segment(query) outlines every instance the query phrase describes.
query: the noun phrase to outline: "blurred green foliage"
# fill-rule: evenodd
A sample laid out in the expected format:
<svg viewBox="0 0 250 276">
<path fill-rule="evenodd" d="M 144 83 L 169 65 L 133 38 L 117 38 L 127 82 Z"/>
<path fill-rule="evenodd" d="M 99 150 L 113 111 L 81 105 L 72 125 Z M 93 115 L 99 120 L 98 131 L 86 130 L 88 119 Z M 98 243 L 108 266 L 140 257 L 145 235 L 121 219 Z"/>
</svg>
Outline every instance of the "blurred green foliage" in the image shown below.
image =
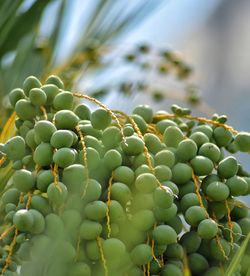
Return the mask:
<svg viewBox="0 0 250 276">
<path fill-rule="evenodd" d="M 6 110 L 6 102 L 3 100 L 5 95 L 12 89 L 22 85 L 23 80 L 30 75 L 34 75 L 40 78 L 44 78 L 53 72 L 61 76 L 64 80 L 68 89 L 72 87 L 76 79 L 81 73 L 83 67 L 95 68 L 101 65 L 99 61 L 100 57 L 105 52 L 100 49 L 107 43 L 121 35 L 130 28 L 135 26 L 156 9 L 160 2 L 158 1 L 147 1 L 139 0 L 128 9 L 126 9 L 126 1 L 98 0 L 91 1 L 88 8 L 83 7 L 77 16 L 89 19 L 78 26 L 78 37 L 71 42 L 71 51 L 63 61 L 58 60 L 58 49 L 64 44 L 69 34 L 70 30 L 64 27 L 71 22 L 70 11 L 75 1 L 63 0 L 39 0 L 29 1 L 25 0 L 7 1 L 1 0 L 0 5 L 0 94 L 2 104 L 1 109 L 2 111 Z M 46 20 L 50 30 L 45 35 L 41 33 L 41 23 Z M 4 112 L 0 113 L 3 117 Z"/>
</svg>

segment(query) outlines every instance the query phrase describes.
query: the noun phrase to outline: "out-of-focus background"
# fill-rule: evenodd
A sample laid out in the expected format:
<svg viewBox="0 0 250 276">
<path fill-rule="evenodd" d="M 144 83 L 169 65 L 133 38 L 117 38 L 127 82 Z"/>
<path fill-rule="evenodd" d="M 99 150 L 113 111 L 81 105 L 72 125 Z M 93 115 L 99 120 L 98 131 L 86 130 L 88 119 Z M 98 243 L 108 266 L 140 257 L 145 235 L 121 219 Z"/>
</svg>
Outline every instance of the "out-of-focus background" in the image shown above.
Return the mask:
<svg viewBox="0 0 250 276">
<path fill-rule="evenodd" d="M 59 74 L 64 80 L 68 88 L 91 94 L 102 99 L 111 108 L 115 108 L 130 112 L 137 103 L 149 103 L 156 109 L 168 109 L 171 103 L 175 102 L 184 106 L 192 106 L 195 114 L 210 115 L 214 112 L 228 115 L 230 125 L 237 129 L 250 131 L 250 111 L 249 107 L 250 95 L 250 35 L 249 31 L 250 21 L 250 0 L 212 0 L 208 1 L 192 0 L 120 0 L 116 1 L 108 0 L 20 0 L 18 1 L 0 1 L 0 93 L 2 105 L 1 126 L 8 115 L 6 95 L 11 89 L 21 85 L 25 77 L 31 74 L 43 78 L 52 73 Z M 250 170 L 250 158 L 242 155 L 242 161 L 247 169 Z"/>
</svg>

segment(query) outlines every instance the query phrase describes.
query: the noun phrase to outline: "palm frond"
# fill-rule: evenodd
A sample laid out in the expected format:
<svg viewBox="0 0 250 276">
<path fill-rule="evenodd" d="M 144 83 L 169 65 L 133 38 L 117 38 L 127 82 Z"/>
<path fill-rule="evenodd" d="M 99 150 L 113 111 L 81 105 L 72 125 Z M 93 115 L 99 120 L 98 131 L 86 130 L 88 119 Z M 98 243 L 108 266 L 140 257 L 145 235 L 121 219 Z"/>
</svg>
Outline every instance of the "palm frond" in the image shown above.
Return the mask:
<svg viewBox="0 0 250 276">
<path fill-rule="evenodd" d="M 239 267 L 242 260 L 242 258 L 245 253 L 246 249 L 249 244 L 250 238 L 250 233 L 249 233 L 242 244 L 241 244 L 240 248 L 235 255 L 231 261 L 230 264 L 227 269 L 225 275 L 230 276 L 234 275 L 234 273 Z"/>
</svg>

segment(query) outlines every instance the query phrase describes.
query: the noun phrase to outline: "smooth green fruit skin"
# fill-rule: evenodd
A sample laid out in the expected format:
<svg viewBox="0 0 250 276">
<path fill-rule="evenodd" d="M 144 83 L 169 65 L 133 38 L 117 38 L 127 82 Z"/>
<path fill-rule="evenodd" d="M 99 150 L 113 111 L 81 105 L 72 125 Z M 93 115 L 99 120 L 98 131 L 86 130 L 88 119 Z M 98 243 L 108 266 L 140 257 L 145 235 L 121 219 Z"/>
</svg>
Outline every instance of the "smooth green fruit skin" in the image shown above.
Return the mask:
<svg viewBox="0 0 250 276">
<path fill-rule="evenodd" d="M 116 238 L 110 238 L 105 240 L 104 239 L 103 245 L 103 249 L 105 257 L 110 260 L 114 260 L 114 259 L 123 257 L 124 253 L 125 255 L 126 248 L 125 244 L 123 242 Z"/>
<path fill-rule="evenodd" d="M 10 105 L 11 103 L 12 107 L 15 107 L 16 102 L 20 100 L 20 99 L 24 99 L 25 97 L 24 91 L 22 89 L 18 88 L 14 89 L 9 93 L 9 97 Z"/>
<path fill-rule="evenodd" d="M 23 158 L 25 154 L 25 140 L 20 136 L 15 136 L 7 141 L 4 146 L 4 149 L 7 155 L 10 160 L 19 160 Z"/>
<path fill-rule="evenodd" d="M 165 181 L 169 181 L 170 180 L 172 176 L 172 172 L 170 168 L 164 165 L 159 165 L 154 168 L 155 170 L 155 175 L 157 179 L 161 182 Z"/>
<path fill-rule="evenodd" d="M 71 131 L 67 130 L 58 130 L 54 132 L 51 137 L 50 142 L 51 145 L 56 148 L 71 147 L 73 143 L 73 135 Z"/>
<path fill-rule="evenodd" d="M 134 109 L 132 113 L 135 114 L 140 115 L 147 123 L 151 123 L 153 119 L 153 112 L 152 108 L 148 105 L 140 105 L 138 106 Z"/>
<path fill-rule="evenodd" d="M 250 231 L 250 218 L 246 217 L 247 218 L 242 218 L 236 222 L 240 225 L 242 232 L 243 235 L 247 235 Z"/>
<path fill-rule="evenodd" d="M 174 204 L 173 203 L 171 207 L 166 209 L 157 207 L 154 208 L 154 212 L 155 218 L 156 218 L 158 222 L 169 222 L 177 213 L 177 206 Z"/>
<path fill-rule="evenodd" d="M 97 220 L 97 221 L 101 220 L 106 216 L 107 208 L 106 204 L 102 201 L 94 201 L 90 203 L 88 203 L 85 207 L 85 208 L 84 212 L 87 218 L 93 220 Z"/>
<path fill-rule="evenodd" d="M 77 125 L 79 120 L 78 116 L 73 113 L 72 111 L 68 110 L 59 110 L 55 115 L 55 124 L 58 129 L 65 129 L 74 130 Z"/>
<path fill-rule="evenodd" d="M 86 202 L 90 202 L 99 199 L 99 198 L 101 195 L 102 187 L 99 182 L 94 179 L 89 179 L 89 180 L 84 182 L 84 186 L 86 190 L 86 193 L 82 195 L 84 195 L 84 201 Z"/>
<path fill-rule="evenodd" d="M 168 187 L 163 186 L 161 187 L 156 188 L 153 194 L 155 203 L 161 208 L 170 208 L 173 203 L 173 195 L 170 190 L 166 188 Z"/>
<path fill-rule="evenodd" d="M 120 129 L 114 126 L 111 126 L 107 128 L 103 131 L 102 138 L 102 142 L 106 149 L 111 149 L 119 145 L 122 140 L 122 137 Z"/>
<path fill-rule="evenodd" d="M 34 219 L 34 224 L 33 222 L 32 229 L 30 231 L 34 234 L 38 234 L 42 233 L 45 229 L 45 220 L 42 214 L 38 211 L 34 209 L 30 209 L 29 211 L 32 215 Z"/>
<path fill-rule="evenodd" d="M 250 151 L 250 134 L 246 132 L 239 132 L 235 137 L 235 141 L 234 139 L 237 148 L 241 151 L 243 152 L 247 152 Z"/>
<path fill-rule="evenodd" d="M 36 148 L 37 144 L 35 140 L 35 133 L 34 129 L 32 129 L 28 131 L 25 137 L 25 141 L 28 146 L 33 150 Z"/>
<path fill-rule="evenodd" d="M 79 164 L 73 164 L 64 169 L 63 172 L 62 180 L 65 185 L 66 185 L 69 192 L 74 193 L 81 193 L 82 195 L 85 185 L 84 181 L 87 179 L 87 170 L 83 165 Z M 90 179 L 90 186 L 91 184 L 95 186 L 96 185 L 91 183 L 93 182 Z"/>
<path fill-rule="evenodd" d="M 97 110 L 93 111 L 90 117 L 90 119 L 91 123 L 94 128 L 103 130 L 108 127 L 111 123 L 112 119 L 109 113 L 109 112 L 102 108 L 98 108 Z"/>
<path fill-rule="evenodd" d="M 35 150 L 33 157 L 35 163 L 41 166 L 50 166 L 53 160 L 53 150 L 52 146 L 48 143 L 43 143 L 39 145 L 38 145 Z"/>
<path fill-rule="evenodd" d="M 196 144 L 193 140 L 189 139 L 184 139 L 186 140 L 181 141 L 178 146 L 177 149 L 176 154 L 179 160 L 183 162 L 189 161 L 190 160 L 195 157 L 198 149 Z"/>
<path fill-rule="evenodd" d="M 47 100 L 47 96 L 43 90 L 39 88 L 34 88 L 30 90 L 29 94 L 29 98 L 32 104 L 36 106 L 41 106 L 45 105 Z"/>
<path fill-rule="evenodd" d="M 145 173 L 140 175 L 136 178 L 135 185 L 138 190 L 139 191 L 144 193 L 148 193 L 152 192 L 158 185 L 158 182 L 156 177 L 152 174 L 148 173 Z"/>
<path fill-rule="evenodd" d="M 52 84 L 56 86 L 61 89 L 64 89 L 64 85 L 62 81 L 59 77 L 54 75 L 50 75 L 47 79 L 45 83 L 48 84 Z"/>
<path fill-rule="evenodd" d="M 206 190 L 206 193 L 212 200 L 217 201 L 222 201 L 227 199 L 230 193 L 230 191 L 228 187 L 222 182 L 217 181 L 209 184 Z"/>
<path fill-rule="evenodd" d="M 209 142 L 209 139 L 207 135 L 202 132 L 195 132 L 188 137 L 193 140 L 196 144 L 199 147 L 208 142 Z"/>
<path fill-rule="evenodd" d="M 177 163 L 172 169 L 172 181 L 178 185 L 182 185 L 188 182 L 192 177 L 192 168 L 188 165 L 184 163 Z"/>
<path fill-rule="evenodd" d="M 166 245 L 174 243 L 177 241 L 177 235 L 174 229 L 171 227 L 167 225 L 160 225 L 155 228 L 154 229 L 152 235 L 153 233 L 153 238 L 157 244 Z"/>
<path fill-rule="evenodd" d="M 201 273 L 208 269 L 209 268 L 209 264 L 207 260 L 200 254 L 196 253 L 193 253 L 189 255 L 188 258 L 189 267 L 190 267 L 192 273 L 196 274 Z"/>
<path fill-rule="evenodd" d="M 135 123 L 139 129 L 142 134 L 145 134 L 147 130 L 147 124 L 143 118 L 139 115 L 135 114 L 132 114 L 131 119 L 134 120 Z"/>
<path fill-rule="evenodd" d="M 91 112 L 88 106 L 84 104 L 80 104 L 76 106 L 74 110 L 74 113 L 82 120 L 89 120 L 90 118 Z"/>
<path fill-rule="evenodd" d="M 123 205 L 124 205 L 131 199 L 132 195 L 130 190 L 128 186 L 124 184 L 119 182 L 116 182 L 112 184 L 111 191 L 111 198 L 116 200 L 122 204 Z"/>
<path fill-rule="evenodd" d="M 49 142 L 50 142 L 51 136 L 52 136 L 55 131 L 56 133 L 56 128 L 52 122 L 45 120 L 41 120 L 35 124 L 34 131 L 35 129 L 35 135 L 37 135 L 41 141 L 46 143 Z"/>
<path fill-rule="evenodd" d="M 167 224 L 173 228 L 178 235 L 182 232 L 183 228 L 182 221 L 180 217 L 180 216 L 177 215 L 175 216 L 171 219 L 168 222 L 167 220 Z"/>
<path fill-rule="evenodd" d="M 232 140 L 232 135 L 231 131 L 228 130 L 223 127 L 216 127 L 214 130 L 214 131 L 213 135 L 217 145 L 220 147 L 225 147 L 229 145 Z"/>
<path fill-rule="evenodd" d="M 122 206 L 119 202 L 115 200 L 111 200 L 110 203 L 109 207 L 108 205 L 109 210 L 109 214 L 111 222 L 120 222 L 124 221 L 125 215 L 125 213 Z"/>
<path fill-rule="evenodd" d="M 162 150 L 157 153 L 154 158 L 155 162 L 155 165 L 165 165 L 171 168 L 174 166 L 175 162 L 175 157 L 174 153 L 168 150 Z"/>
<path fill-rule="evenodd" d="M 45 93 L 47 97 L 46 105 L 49 106 L 51 106 L 53 103 L 53 101 L 56 95 L 60 92 L 57 86 L 53 84 L 46 84 L 41 87 L 41 88 Z"/>
<path fill-rule="evenodd" d="M 212 171 L 214 167 L 213 163 L 209 158 L 202 156 L 195 156 L 190 162 L 191 165 L 193 169 L 195 174 L 199 176 L 209 175 Z"/>
<path fill-rule="evenodd" d="M 134 227 L 139 230 L 144 232 L 150 230 L 148 229 L 152 228 L 155 222 L 155 218 L 153 212 L 150 210 L 141 210 L 132 215 L 131 221 Z"/>
<path fill-rule="evenodd" d="M 203 178 L 201 185 L 201 187 L 202 191 L 206 193 L 206 190 L 209 184 L 213 182 L 220 181 L 222 180 L 218 177 L 218 175 L 216 174 L 211 174 Z"/>
<path fill-rule="evenodd" d="M 28 100 L 24 99 L 20 99 L 20 100 L 16 102 L 15 109 L 17 115 L 20 119 L 25 120 L 32 120 L 36 115 L 36 110 L 35 106 L 31 104 Z"/>
<path fill-rule="evenodd" d="M 205 271 L 204 276 L 221 276 L 221 268 L 219 267 L 212 266 L 214 267 L 211 267 L 207 270 Z"/>
<path fill-rule="evenodd" d="M 195 253 L 198 249 L 199 248 L 201 243 L 201 239 L 198 234 L 198 233 L 194 231 L 192 231 L 184 233 L 180 240 L 181 245 L 184 247 L 187 253 Z"/>
<path fill-rule="evenodd" d="M 23 209 L 22 209 L 18 211 L 14 214 L 13 221 L 13 223 L 19 231 L 26 232 L 30 231 L 32 229 L 34 222 L 34 218 L 32 214 L 29 210 Z"/>
<path fill-rule="evenodd" d="M 185 194 L 182 198 L 180 202 L 181 209 L 184 213 L 189 207 L 194 206 L 198 206 L 200 205 L 198 197 L 196 194 L 197 193 L 188 193 L 186 194 Z"/>
<path fill-rule="evenodd" d="M 195 193 L 196 189 L 195 188 L 194 182 L 193 181 L 189 181 L 183 185 L 179 187 L 178 186 L 179 192 L 179 196 L 182 197 L 186 194 L 191 193 Z"/>
<path fill-rule="evenodd" d="M 244 178 L 238 176 L 234 176 L 230 178 L 224 183 L 229 187 L 230 191 L 230 194 L 233 196 L 238 196 L 245 195 L 248 190 L 248 184 L 244 179 Z"/>
<path fill-rule="evenodd" d="M 86 254 L 89 260 L 90 259 L 92 261 L 96 261 L 100 259 L 100 257 L 101 259 L 100 252 L 96 239 L 88 241 L 86 243 Z M 101 238 L 101 243 L 102 245 L 103 241 Z"/>
<path fill-rule="evenodd" d="M 213 134 L 213 128 L 212 130 L 211 126 L 207 125 L 202 124 L 204 125 L 199 125 L 194 128 L 192 132 L 193 133 L 201 132 L 205 134 L 209 139 L 211 139 Z"/>
<path fill-rule="evenodd" d="M 232 177 L 237 173 L 238 169 L 238 165 L 237 161 L 234 156 L 230 156 L 225 158 L 218 164 L 218 166 L 217 171 L 219 176 L 223 178 L 228 178 Z"/>
<path fill-rule="evenodd" d="M 146 146 L 147 147 L 149 152 L 155 154 L 162 150 L 162 144 L 160 139 L 154 134 L 150 133 L 147 133 L 144 135 L 144 139 Z"/>
<path fill-rule="evenodd" d="M 122 148 L 126 155 L 133 156 L 133 155 L 137 155 L 141 154 L 144 150 L 144 143 L 139 137 L 132 135 L 134 136 L 127 137 L 126 140 L 126 145 L 123 141 L 122 144 Z"/>
<path fill-rule="evenodd" d="M 59 148 L 53 155 L 53 159 L 54 163 L 58 165 L 60 167 L 65 168 L 73 164 L 75 160 L 75 155 L 72 149 L 68 148 Z"/>
<path fill-rule="evenodd" d="M 51 183 L 48 187 L 47 192 L 48 198 L 50 202 L 56 205 L 62 205 L 66 199 L 68 194 L 68 192 L 67 188 L 63 183 L 59 182 L 57 184 L 53 183 Z"/>
<path fill-rule="evenodd" d="M 175 243 L 171 244 L 167 246 L 167 251 L 166 249 L 165 255 L 170 258 L 174 258 L 181 259 L 182 261 L 184 254 L 184 250 L 182 246 L 178 243 Z"/>
<path fill-rule="evenodd" d="M 126 166 L 120 166 L 114 170 L 113 175 L 114 181 L 120 182 L 124 183 L 129 186 L 134 182 L 135 174 L 134 176 L 134 171 L 130 168 Z"/>
<path fill-rule="evenodd" d="M 163 120 L 162 120 L 156 123 L 156 127 L 158 131 L 162 134 L 163 134 L 167 127 L 172 126 L 177 126 L 177 125 L 174 121 L 167 119 Z"/>
<path fill-rule="evenodd" d="M 51 213 L 52 210 L 50 205 L 49 204 L 48 199 L 42 196 L 38 195 L 33 195 L 31 201 L 31 205 L 30 205 L 32 209 L 36 209 L 38 211 L 43 215 L 47 215 L 47 214 Z"/>
<path fill-rule="evenodd" d="M 28 77 L 24 80 L 23 87 L 24 92 L 28 97 L 29 95 L 29 93 L 32 88 L 40 88 L 41 86 L 41 84 L 39 80 L 34 76 L 30 76 Z"/>
<path fill-rule="evenodd" d="M 94 221 L 88 220 L 85 219 L 81 225 L 80 228 L 80 235 L 82 239 L 89 240 L 94 240 L 101 234 L 102 230 L 102 225 L 99 223 Z"/>
<path fill-rule="evenodd" d="M 220 150 L 215 144 L 211 143 L 206 143 L 202 145 L 199 150 L 199 155 L 200 155 L 204 156 L 208 158 L 215 163 L 217 163 L 219 161 L 221 152 L 220 151 Z"/>
<path fill-rule="evenodd" d="M 53 182 L 54 177 L 51 170 L 42 170 L 44 171 L 40 171 L 37 176 L 37 184 L 36 184 L 38 189 L 42 192 L 46 192 L 47 191 L 47 187 Z"/>
<path fill-rule="evenodd" d="M 9 189 L 3 193 L 3 194 L 1 198 L 2 202 L 5 204 L 12 203 L 16 205 L 17 205 L 19 199 L 20 193 L 21 192 L 17 189 L 15 188 L 11 188 Z"/>
<path fill-rule="evenodd" d="M 137 265 L 144 265 L 151 261 L 153 257 L 152 254 L 152 249 L 149 245 L 145 244 L 141 244 L 139 245 L 138 245 L 132 250 L 130 254 L 132 262 Z"/>
<path fill-rule="evenodd" d="M 68 273 L 69 273 L 68 276 L 91 276 L 91 269 L 89 265 L 83 262 L 78 262 L 74 264 L 73 264 L 70 269 Z"/>
<path fill-rule="evenodd" d="M 27 192 L 31 190 L 35 185 L 35 178 L 33 174 L 30 171 L 23 169 L 16 171 L 13 176 L 13 182 L 16 188 L 20 190 L 22 192 Z"/>
<path fill-rule="evenodd" d="M 104 156 L 104 162 L 107 167 L 112 171 L 118 167 L 122 165 L 122 157 L 120 153 L 116 150 L 112 149 L 108 151 L 107 151 Z"/>
<path fill-rule="evenodd" d="M 144 194 L 139 192 L 139 193 L 134 194 L 132 202 L 132 206 L 131 207 L 132 209 L 137 211 L 138 210 L 142 210 L 147 209 L 152 210 L 155 205 L 155 203 L 152 194 Z"/>
<path fill-rule="evenodd" d="M 53 101 L 53 105 L 56 110 L 63 110 L 67 109 L 71 110 L 73 106 L 73 102 L 74 98 L 72 93 L 67 91 L 64 91 L 56 95 Z"/>
<path fill-rule="evenodd" d="M 169 147 L 177 147 L 179 143 L 183 140 L 184 140 L 184 135 L 178 127 L 174 126 L 169 126 L 169 127 L 165 129 L 163 136 L 163 142 Z"/>
<path fill-rule="evenodd" d="M 183 274 L 180 268 L 175 265 L 170 263 L 171 264 L 167 264 L 164 266 L 163 267 L 160 275 L 163 276 L 171 276 L 173 275 L 178 276 L 182 276 Z"/>
<path fill-rule="evenodd" d="M 185 213 L 185 218 L 190 225 L 192 226 L 196 226 L 198 225 L 200 221 L 204 220 L 207 216 L 206 210 L 202 207 L 198 206 L 190 206 Z"/>
<path fill-rule="evenodd" d="M 205 219 L 200 222 L 198 226 L 198 231 L 197 231 L 199 235 L 202 239 L 211 239 L 216 236 L 216 235 L 218 231 L 218 226 L 216 222 L 214 220 L 210 219 Z"/>
</svg>

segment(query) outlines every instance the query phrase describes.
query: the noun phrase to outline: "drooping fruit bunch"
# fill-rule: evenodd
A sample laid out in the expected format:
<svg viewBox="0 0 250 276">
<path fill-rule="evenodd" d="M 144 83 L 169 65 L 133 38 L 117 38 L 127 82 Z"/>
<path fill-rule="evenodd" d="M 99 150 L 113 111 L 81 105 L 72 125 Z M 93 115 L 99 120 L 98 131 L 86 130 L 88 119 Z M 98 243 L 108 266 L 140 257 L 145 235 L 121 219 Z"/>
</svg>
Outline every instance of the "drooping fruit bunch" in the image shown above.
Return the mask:
<svg viewBox="0 0 250 276">
<path fill-rule="evenodd" d="M 18 267 L 22 276 L 81 276 L 94 275 L 127 276 L 148 275 L 179 276 L 190 271 L 191 275 L 224 275 L 231 259 L 250 230 L 249 208 L 235 197 L 250 194 L 250 177 L 233 155 L 237 151 L 250 152 L 250 134 L 243 132 L 239 133 L 225 124 L 227 117 L 215 115 L 210 119 L 195 117 L 190 115 L 190 110 L 174 105 L 171 114 L 164 111 L 155 112 L 148 106 L 138 105 L 130 116 L 118 111 L 108 109 L 100 102 L 86 95 L 65 91 L 62 81 L 57 76 L 50 76 L 43 85 L 37 78 L 30 76 L 24 82 L 23 87 L 12 90 L 9 99 L 15 111 L 11 118 L 13 122 L 16 114 L 15 126 L 16 135 L 0 146 L 1 160 L 1 168 L 9 166 L 14 172 L 10 178 L 1 197 L 2 234 L 0 238 L 1 260 L 0 258 L 1 275 L 15 275 Z M 234 275 L 245 275 L 248 265 L 249 255 L 245 255 L 242 265 Z M 87 100 L 96 103 L 98 108 L 92 112 L 86 104 Z M 74 98 L 83 98 L 86 102 L 76 105 Z"/>
</svg>

